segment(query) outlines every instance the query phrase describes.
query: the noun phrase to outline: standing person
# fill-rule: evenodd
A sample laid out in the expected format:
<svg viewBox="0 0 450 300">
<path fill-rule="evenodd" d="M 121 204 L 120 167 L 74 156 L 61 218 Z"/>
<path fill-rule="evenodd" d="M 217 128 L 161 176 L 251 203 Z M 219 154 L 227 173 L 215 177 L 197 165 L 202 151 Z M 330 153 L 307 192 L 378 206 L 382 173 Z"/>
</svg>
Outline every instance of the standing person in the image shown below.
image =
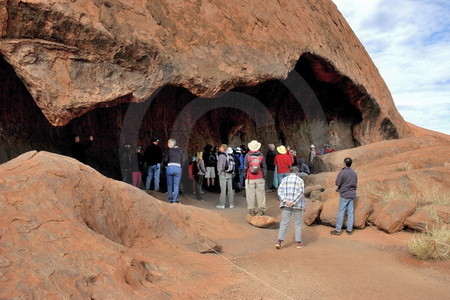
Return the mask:
<svg viewBox="0 0 450 300">
<path fill-rule="evenodd" d="M 293 163 L 293 159 L 292 152 L 288 151 L 285 146 L 281 145 L 282 146 L 277 147 L 277 151 L 280 153 L 275 157 L 274 164 L 277 168 L 277 172 L 278 182 L 280 184 L 283 178 L 289 175 L 289 168 L 292 164 Z"/>
<path fill-rule="evenodd" d="M 274 161 L 276 156 L 275 148 L 275 144 L 268 144 L 269 149 L 267 153 L 265 158 L 266 160 L 267 171 L 267 175 L 266 186 L 269 191 L 274 191 L 275 187 L 273 185 L 273 181 L 275 169 Z"/>
<path fill-rule="evenodd" d="M 280 202 L 280 207 L 282 211 L 282 219 L 279 230 L 277 243 L 275 245 L 277 249 L 281 249 L 281 244 L 285 239 L 286 232 L 292 215 L 294 216 L 295 230 L 295 240 L 297 244 L 296 248 L 303 248 L 302 237 L 302 211 L 305 211 L 306 205 L 304 197 L 304 182 L 299 176 L 299 168 L 293 165 L 290 169 L 290 174 L 282 180 L 278 188 L 278 194 Z"/>
<path fill-rule="evenodd" d="M 310 148 L 309 161 L 309 165 L 310 173 L 313 174 L 318 170 L 314 170 L 314 164 L 317 154 L 318 154 L 316 150 L 314 145 L 311 145 Z"/>
<path fill-rule="evenodd" d="M 357 175 L 355 171 L 350 168 L 352 164 L 352 159 L 348 157 L 344 159 L 344 167 L 338 174 L 335 183 L 337 187 L 337 191 L 340 193 L 339 207 L 335 230 L 329 232 L 333 235 L 340 235 L 343 224 L 344 216 L 346 209 L 347 211 L 347 225 L 346 230 L 349 235 L 351 235 L 353 230 L 354 214 L 354 199 L 356 198 L 357 180 Z"/>
<path fill-rule="evenodd" d="M 72 157 L 85 164 L 86 162 L 86 156 L 85 151 L 92 146 L 94 139 L 92 135 L 89 137 L 89 141 L 86 144 L 82 143 L 79 135 L 75 135 L 73 144 L 71 146 Z"/>
<path fill-rule="evenodd" d="M 253 216 L 257 215 L 262 216 L 265 214 L 266 207 L 265 186 L 266 167 L 262 153 L 259 150 L 262 144 L 253 139 L 248 145 L 249 152 L 247 154 L 244 159 L 244 167 L 246 179 L 246 197 L 248 210 L 250 215 Z"/>
<path fill-rule="evenodd" d="M 216 173 L 215 170 L 217 163 L 216 157 L 214 152 L 213 150 L 213 146 L 209 144 L 207 144 L 204 148 L 203 159 L 205 163 L 206 169 L 205 177 L 206 179 L 206 183 L 207 189 L 213 188 L 214 186 Z"/>
<path fill-rule="evenodd" d="M 227 146 L 226 144 L 222 144 L 218 149 L 220 153 L 217 164 L 217 168 L 219 176 L 220 190 L 221 188 L 220 199 L 220 203 L 215 208 L 225 209 L 226 197 L 228 195 L 229 202 L 230 208 L 234 208 L 234 193 L 232 185 L 234 165 L 234 158 L 232 154 L 232 149 Z"/>
<path fill-rule="evenodd" d="M 124 182 L 128 183 L 132 183 L 132 165 L 134 153 L 132 153 L 130 144 L 126 144 L 122 153 L 121 158 L 122 179 Z"/>
<path fill-rule="evenodd" d="M 191 179 L 192 185 L 192 190 L 194 195 L 198 194 L 196 193 L 197 185 L 196 179 L 198 171 L 196 161 L 196 156 L 193 156 L 189 164 L 189 168 L 188 171 L 189 175 L 189 179 Z"/>
<path fill-rule="evenodd" d="M 142 183 L 142 175 L 144 160 L 144 156 L 142 153 L 141 148 L 142 147 L 138 146 L 136 148 L 136 152 L 135 159 L 132 160 L 132 165 L 131 163 L 132 171 L 132 182 L 133 186 L 140 188 Z"/>
<path fill-rule="evenodd" d="M 169 139 L 167 144 L 169 149 L 164 156 L 163 160 L 165 165 L 167 165 L 166 170 L 167 183 L 168 191 L 168 202 L 173 203 L 179 203 L 179 196 L 180 184 L 182 173 L 182 168 L 183 154 L 182 150 L 178 147 L 174 138 Z"/>
<path fill-rule="evenodd" d="M 204 152 L 200 151 L 197 154 L 196 158 L 197 170 L 198 170 L 197 175 L 197 180 L 196 199 L 202 201 L 203 201 L 203 199 L 201 195 L 203 193 L 202 190 L 202 186 L 205 174 L 206 174 L 206 169 L 205 164 L 203 158 L 203 153 Z"/>
<path fill-rule="evenodd" d="M 235 178 L 237 183 L 238 191 L 242 190 L 244 187 L 244 179 L 245 175 L 244 166 L 244 156 L 242 153 L 241 147 L 237 147 L 235 150 L 235 157 L 237 168 L 237 170 Z"/>
<path fill-rule="evenodd" d="M 159 192 L 160 184 L 160 175 L 162 158 L 163 154 L 161 149 L 159 145 L 159 138 L 152 138 L 150 145 L 146 148 L 144 156 L 146 162 L 148 167 L 145 188 L 148 190 L 150 190 L 152 180 L 154 180 L 154 190 Z"/>
</svg>

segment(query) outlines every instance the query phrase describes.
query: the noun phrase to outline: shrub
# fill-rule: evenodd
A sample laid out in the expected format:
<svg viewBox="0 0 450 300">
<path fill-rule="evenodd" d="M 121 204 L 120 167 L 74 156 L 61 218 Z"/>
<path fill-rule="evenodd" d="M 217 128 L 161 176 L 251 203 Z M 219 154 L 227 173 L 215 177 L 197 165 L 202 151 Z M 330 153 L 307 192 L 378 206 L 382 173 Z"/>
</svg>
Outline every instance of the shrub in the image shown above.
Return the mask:
<svg viewBox="0 0 450 300">
<path fill-rule="evenodd" d="M 430 259 L 445 260 L 450 258 L 450 229 L 440 228 L 431 230 L 429 233 L 416 234 L 408 243 L 408 248 L 413 255 L 419 259 L 425 260 Z"/>
</svg>

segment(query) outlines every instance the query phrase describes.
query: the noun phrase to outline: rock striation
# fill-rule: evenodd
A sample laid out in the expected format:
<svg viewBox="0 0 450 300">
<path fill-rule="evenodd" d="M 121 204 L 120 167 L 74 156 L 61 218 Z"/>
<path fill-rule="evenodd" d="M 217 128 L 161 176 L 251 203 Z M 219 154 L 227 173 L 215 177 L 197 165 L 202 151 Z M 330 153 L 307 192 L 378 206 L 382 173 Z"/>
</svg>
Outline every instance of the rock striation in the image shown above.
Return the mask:
<svg viewBox="0 0 450 300">
<path fill-rule="evenodd" d="M 96 107 L 109 107 L 126 102 L 143 102 L 164 86 L 184 87 L 196 96 L 215 97 L 236 87 L 251 86 L 270 80 L 286 79 L 292 70 L 314 79 L 316 89 L 335 88 L 331 94 L 343 96 L 359 116 L 350 122 L 350 133 L 360 145 L 382 140 L 412 136 L 411 131 L 395 108 L 389 91 L 369 56 L 331 0 L 325 1 L 310 0 L 306 1 L 271 0 L 255 3 L 235 0 L 219 1 L 179 1 L 175 4 L 169 1 L 117 0 L 16 0 L 10 1 L 0 0 L 0 55 L 11 65 L 49 121 L 54 125 L 62 125 Z M 339 130 L 338 121 L 336 127 L 330 126 L 331 134 Z"/>
</svg>

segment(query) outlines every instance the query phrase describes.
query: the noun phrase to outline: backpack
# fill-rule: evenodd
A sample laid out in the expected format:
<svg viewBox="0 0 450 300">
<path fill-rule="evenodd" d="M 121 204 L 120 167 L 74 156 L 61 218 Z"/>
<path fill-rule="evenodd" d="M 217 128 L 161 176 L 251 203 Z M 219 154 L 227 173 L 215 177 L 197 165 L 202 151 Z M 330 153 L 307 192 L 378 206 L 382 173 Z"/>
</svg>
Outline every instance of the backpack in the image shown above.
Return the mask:
<svg viewBox="0 0 450 300">
<path fill-rule="evenodd" d="M 233 173 L 235 170 L 235 162 L 234 157 L 233 155 L 225 154 L 226 156 L 225 172 L 228 173 Z"/>
<path fill-rule="evenodd" d="M 248 169 L 251 174 L 257 174 L 260 172 L 261 168 L 261 164 L 263 157 L 261 156 L 257 156 L 249 155 L 248 158 Z"/>
</svg>

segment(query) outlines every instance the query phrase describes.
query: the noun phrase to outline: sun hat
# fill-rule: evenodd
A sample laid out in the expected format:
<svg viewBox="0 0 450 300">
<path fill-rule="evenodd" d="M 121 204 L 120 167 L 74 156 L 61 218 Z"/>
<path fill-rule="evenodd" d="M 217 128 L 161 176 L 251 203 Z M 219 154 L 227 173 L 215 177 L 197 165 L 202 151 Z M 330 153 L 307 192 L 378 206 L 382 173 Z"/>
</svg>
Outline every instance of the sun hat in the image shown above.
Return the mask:
<svg viewBox="0 0 450 300">
<path fill-rule="evenodd" d="M 233 154 L 233 149 L 231 147 L 227 147 L 226 152 L 226 153 L 231 154 Z"/>
<path fill-rule="evenodd" d="M 258 151 L 260 149 L 261 145 L 262 144 L 255 140 L 252 140 L 249 144 L 248 142 L 248 147 L 250 150 L 251 151 Z"/>
<path fill-rule="evenodd" d="M 241 153 L 242 151 L 240 147 L 236 147 L 235 150 L 237 153 Z"/>
<path fill-rule="evenodd" d="M 310 148 L 314 149 L 316 147 L 313 145 L 311 145 Z"/>
<path fill-rule="evenodd" d="M 277 151 L 281 154 L 286 154 L 287 152 L 286 148 L 284 148 L 286 147 L 282 145 L 278 147 L 277 146 Z"/>
</svg>

